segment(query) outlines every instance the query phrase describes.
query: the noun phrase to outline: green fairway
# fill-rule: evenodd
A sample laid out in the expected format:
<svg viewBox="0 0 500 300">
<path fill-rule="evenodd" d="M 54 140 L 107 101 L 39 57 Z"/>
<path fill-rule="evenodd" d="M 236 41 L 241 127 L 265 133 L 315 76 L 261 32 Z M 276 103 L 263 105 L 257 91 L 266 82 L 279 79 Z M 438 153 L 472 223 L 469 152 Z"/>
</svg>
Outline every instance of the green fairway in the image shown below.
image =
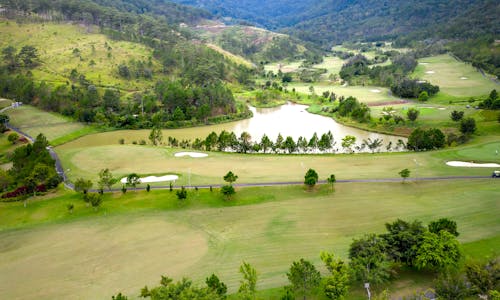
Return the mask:
<svg viewBox="0 0 500 300">
<path fill-rule="evenodd" d="M 413 77 L 427 80 L 433 84 L 438 85 L 441 93 L 457 97 L 461 97 L 487 95 L 492 89 L 499 89 L 499 85 L 494 83 L 489 78 L 482 76 L 473 66 L 458 61 L 448 54 L 419 59 L 419 64 L 414 72 Z"/>
<path fill-rule="evenodd" d="M 24 132 L 35 138 L 39 133 L 43 133 L 49 141 L 77 132 L 89 132 L 83 124 L 73 121 L 58 114 L 45 112 L 31 106 L 20 106 L 22 107 L 7 110 L 5 113 L 10 116 L 10 123 L 14 126 L 19 128 Z"/>
<path fill-rule="evenodd" d="M 233 201 L 224 202 L 218 191 L 190 191 L 187 202 L 180 203 L 170 191 L 133 192 L 105 196 L 105 201 L 97 213 L 76 196 L 69 194 L 51 199 L 34 201 L 25 210 L 20 203 L 0 204 L 0 238 L 3 242 L 0 253 L 0 298 L 77 299 L 102 299 L 120 291 L 136 296 L 142 286 L 156 284 L 161 274 L 177 278 L 189 276 L 200 282 L 215 271 L 234 293 L 239 283 L 238 267 L 243 260 L 250 262 L 259 272 L 258 289 L 277 287 L 286 283 L 285 274 L 292 261 L 303 257 L 320 266 L 319 255 L 320 250 L 333 251 L 344 258 L 351 239 L 367 232 L 383 232 L 384 224 L 397 218 L 421 220 L 425 222 L 441 217 L 447 217 L 458 221 L 461 242 L 472 242 L 495 237 L 500 230 L 498 192 L 497 182 L 493 179 L 410 183 L 338 183 L 332 193 L 328 184 L 312 192 L 299 187 L 251 188 L 239 189 Z M 70 202 L 76 203 L 74 214 L 67 213 L 65 205 Z M 29 292 L 17 278 L 30 281 Z"/>
<path fill-rule="evenodd" d="M 300 83 L 291 83 L 288 87 L 289 90 L 295 89 L 297 92 L 309 95 L 311 94 L 310 89 L 311 84 L 314 88 L 314 92 L 318 95 L 320 95 L 325 91 L 329 91 L 334 93 L 338 96 L 342 96 L 347 97 L 352 96 L 356 98 L 361 102 L 373 105 L 376 105 L 396 103 L 400 102 L 400 99 L 389 94 L 389 89 L 381 87 L 357 86 L 344 86 L 321 83 L 316 84 Z"/>
<path fill-rule="evenodd" d="M 174 154 L 186 150 L 161 147 L 130 145 L 119 145 L 115 139 L 129 135 L 146 138 L 150 131 L 119 131 L 89 135 L 55 148 L 66 168 L 70 169 L 68 175 L 71 180 L 82 177 L 96 181 L 98 171 L 103 168 L 108 168 L 117 176 L 125 176 L 130 173 L 162 175 L 172 173 L 181 175 L 177 185 L 186 185 L 190 174 L 191 184 L 196 185 L 222 183 L 222 176 L 230 170 L 239 175 L 239 183 L 301 181 L 308 168 L 313 168 L 324 178 L 333 173 L 340 179 L 387 178 L 396 178 L 401 169 L 408 168 L 413 172 L 411 177 L 474 175 L 490 175 L 492 169 L 484 168 L 460 168 L 445 166 L 446 161 L 453 159 L 474 160 L 478 161 L 483 160 L 500 163 L 500 156 L 491 156 L 494 148 L 500 148 L 500 142 L 495 138 L 485 139 L 477 145 L 470 145 L 464 148 L 418 153 L 397 153 L 342 155 L 283 155 L 261 154 L 249 155 L 214 152 L 209 152 L 207 158 L 174 157 Z M 164 131 L 163 136 L 171 135 L 169 131 Z M 482 143 L 492 143 L 488 146 L 481 145 Z"/>
<path fill-rule="evenodd" d="M 288 62 L 280 61 L 282 62 L 278 62 L 270 64 L 264 66 L 266 72 L 270 72 L 271 71 L 275 74 L 277 74 L 280 69 L 283 73 L 296 72 L 300 67 L 303 62 L 304 61 L 296 61 Z"/>
</svg>

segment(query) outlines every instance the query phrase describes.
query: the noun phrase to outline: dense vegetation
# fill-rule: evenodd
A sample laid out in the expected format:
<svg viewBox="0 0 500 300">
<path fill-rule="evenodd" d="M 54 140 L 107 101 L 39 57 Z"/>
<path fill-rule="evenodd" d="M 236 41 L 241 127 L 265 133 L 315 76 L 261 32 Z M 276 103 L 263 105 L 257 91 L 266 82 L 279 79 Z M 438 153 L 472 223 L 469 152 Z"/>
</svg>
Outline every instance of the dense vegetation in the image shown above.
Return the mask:
<svg viewBox="0 0 500 300">
<path fill-rule="evenodd" d="M 47 149 L 48 141 L 41 133 L 36 139 L 33 144 L 29 144 L 16 148 L 12 154 L 12 168 L 6 172 L 2 170 L 0 174 L 1 190 L 12 191 L 2 194 L 2 200 L 11 201 L 25 200 L 31 195 L 40 192 L 44 192 L 48 189 L 55 188 L 62 180 L 55 170 L 55 162 Z M 17 142 L 17 139 L 13 140 L 13 142 Z"/>
<path fill-rule="evenodd" d="M 4 15 L 20 20 L 41 21 L 58 21 L 69 20 L 83 23 L 89 26 L 93 24 L 100 26 L 102 32 L 114 39 L 138 42 L 153 48 L 153 56 L 146 61 L 130 59 L 117 66 L 115 71 L 117 75 L 126 81 L 138 80 L 157 83 L 155 90 L 141 90 L 125 97 L 124 91 L 111 87 L 107 83 L 93 82 L 77 68 L 72 69 L 66 76 L 67 80 L 65 84 L 59 85 L 43 81 L 32 75 L 32 71 L 45 62 L 41 61 L 36 47 L 28 46 L 17 49 L 10 45 L 2 49 L 3 63 L 0 67 L 0 95 L 35 105 L 47 110 L 61 113 L 83 122 L 93 122 L 113 127 L 140 128 L 155 126 L 174 127 L 214 122 L 249 116 L 245 107 L 237 108 L 232 93 L 224 83 L 229 81 L 247 83 L 251 70 L 225 59 L 223 55 L 203 45 L 188 41 L 186 34 L 180 32 L 177 24 L 168 22 L 178 22 L 187 18 L 192 20 L 202 18 L 205 13 L 160 1 L 158 3 L 144 2 L 129 4 L 119 1 L 57 1 L 50 5 L 43 1 L 32 1 L 29 6 L 17 1 L 8 1 Z M 173 19 L 156 17 L 166 11 L 179 18 Z M 78 57 L 80 50 L 76 47 L 72 53 Z M 160 70 L 153 65 L 158 62 L 163 66 Z M 110 53 L 112 47 L 105 45 Z M 27 15 L 31 16 L 23 19 Z"/>
</svg>

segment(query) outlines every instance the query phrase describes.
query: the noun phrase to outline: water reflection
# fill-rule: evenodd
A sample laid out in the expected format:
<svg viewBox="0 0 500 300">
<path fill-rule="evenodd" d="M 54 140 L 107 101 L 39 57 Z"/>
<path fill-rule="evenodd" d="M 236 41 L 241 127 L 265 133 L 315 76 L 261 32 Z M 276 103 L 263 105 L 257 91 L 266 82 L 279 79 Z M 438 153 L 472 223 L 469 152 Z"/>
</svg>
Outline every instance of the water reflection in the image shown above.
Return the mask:
<svg viewBox="0 0 500 300">
<path fill-rule="evenodd" d="M 265 133 L 274 142 L 280 133 L 285 138 L 289 136 L 293 137 L 295 141 L 301 136 L 309 140 L 315 132 L 320 136 L 325 133 L 331 131 L 337 144 L 336 148 L 341 149 L 341 140 L 347 135 L 351 135 L 356 137 L 358 146 L 365 139 L 383 139 L 383 145 L 380 149 L 383 151 L 386 145 L 390 142 L 395 146 L 398 140 L 403 138 L 394 136 L 370 132 L 342 125 L 336 122 L 331 118 L 318 115 L 307 112 L 307 106 L 293 103 L 289 103 L 279 107 L 271 108 L 261 108 L 249 107 L 254 115 L 252 118 L 233 123 L 229 123 L 233 126 L 225 130 L 233 131 L 238 136 L 245 131 L 251 134 L 253 141 L 259 141 Z"/>
</svg>

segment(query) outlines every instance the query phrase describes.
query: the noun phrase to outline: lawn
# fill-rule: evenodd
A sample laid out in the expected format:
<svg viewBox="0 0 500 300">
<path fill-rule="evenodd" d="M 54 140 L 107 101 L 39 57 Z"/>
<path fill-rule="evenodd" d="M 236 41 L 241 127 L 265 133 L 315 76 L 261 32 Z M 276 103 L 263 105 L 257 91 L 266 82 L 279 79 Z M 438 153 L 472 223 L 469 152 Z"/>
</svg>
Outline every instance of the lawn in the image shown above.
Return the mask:
<svg viewBox="0 0 500 300">
<path fill-rule="evenodd" d="M 412 76 L 419 79 L 427 80 L 432 83 L 439 86 L 441 93 L 455 97 L 470 97 L 483 95 L 487 95 L 492 89 L 499 89 L 500 86 L 478 72 L 475 68 L 468 64 L 458 61 L 450 55 L 445 54 L 441 55 L 419 59 L 419 64 Z"/>
<path fill-rule="evenodd" d="M 497 236 L 500 229 L 498 193 L 496 182 L 488 180 L 463 180 L 442 182 L 396 183 L 337 183 L 333 193 L 327 184 L 311 192 L 300 186 L 265 188 L 239 188 L 236 197 L 229 202 L 223 201 L 218 191 L 190 191 L 187 202 L 180 203 L 169 190 L 107 195 L 101 208 L 96 212 L 72 193 L 64 192 L 57 197 L 32 201 L 25 210 L 20 203 L 0 204 L 0 240 L 0 298 L 77 299 L 104 299 L 120 291 L 136 297 L 142 286 L 157 284 L 161 274 L 179 279 L 183 276 L 189 276 L 200 282 L 214 271 L 228 285 L 231 292 L 235 291 L 239 283 L 238 267 L 243 260 L 250 262 L 259 272 L 258 289 L 266 289 L 281 286 L 286 283 L 285 274 L 292 262 L 302 257 L 312 261 L 323 271 L 318 257 L 321 250 L 333 251 L 345 259 L 351 239 L 367 232 L 383 232 L 384 223 L 397 219 L 419 219 L 425 222 L 441 217 L 450 217 L 458 222 L 461 242 L 487 241 Z M 74 214 L 67 213 L 66 204 L 71 202 L 75 204 Z M 30 282 L 30 289 L 26 290 L 24 282 Z"/>
<path fill-rule="evenodd" d="M 70 119 L 55 113 L 49 113 L 30 106 L 20 106 L 22 107 L 7 110 L 5 113 L 10 117 L 10 124 L 21 129 L 24 132 L 35 138 L 39 133 L 43 133 L 47 138 L 50 141 L 69 135 L 73 134 L 76 132 L 89 133 L 89 129 L 81 123 L 75 122 Z"/>
<path fill-rule="evenodd" d="M 291 90 L 294 88 L 298 92 L 309 95 L 311 94 L 310 90 L 310 86 L 314 86 L 314 91 L 317 95 L 321 95 L 325 91 L 329 91 L 334 93 L 338 96 L 342 96 L 347 97 L 352 96 L 356 98 L 361 102 L 371 105 L 381 105 L 401 102 L 402 100 L 389 94 L 389 89 L 381 87 L 359 86 L 349 86 L 331 85 L 323 83 L 316 83 L 312 84 L 304 83 L 290 83 L 287 90 Z"/>
<path fill-rule="evenodd" d="M 500 156 L 490 157 L 488 152 L 494 152 L 490 147 L 500 147 L 497 137 L 485 138 L 477 138 L 477 143 L 461 148 L 452 148 L 439 151 L 417 153 L 413 152 L 345 155 L 307 155 L 237 154 L 214 152 L 209 152 L 206 158 L 175 157 L 174 153 L 186 150 L 144 145 L 119 145 L 116 139 L 125 136 L 127 141 L 131 140 L 130 136 L 138 137 L 141 133 L 145 140 L 149 131 L 120 131 L 94 134 L 83 137 L 55 148 L 66 168 L 70 169 L 68 175 L 71 180 L 82 177 L 96 181 L 98 171 L 103 168 L 108 168 L 117 176 L 125 176 L 130 173 L 162 175 L 172 173 L 180 175 L 177 185 L 187 185 L 189 174 L 192 185 L 215 184 L 222 183 L 222 176 L 230 170 L 239 175 L 239 183 L 301 181 L 307 169 L 312 168 L 317 171 L 322 179 L 333 173 L 340 179 L 395 178 L 401 169 L 408 168 L 420 177 L 429 176 L 489 175 L 492 169 L 475 168 L 471 169 L 451 167 L 444 165 L 451 158 L 478 161 L 487 156 L 489 161 L 500 163 Z M 170 135 L 170 131 L 164 131 L 163 137 Z M 462 154 L 459 149 L 471 149 Z M 493 146 L 483 146 L 489 142 Z M 414 164 L 417 159 L 418 165 Z"/>
</svg>

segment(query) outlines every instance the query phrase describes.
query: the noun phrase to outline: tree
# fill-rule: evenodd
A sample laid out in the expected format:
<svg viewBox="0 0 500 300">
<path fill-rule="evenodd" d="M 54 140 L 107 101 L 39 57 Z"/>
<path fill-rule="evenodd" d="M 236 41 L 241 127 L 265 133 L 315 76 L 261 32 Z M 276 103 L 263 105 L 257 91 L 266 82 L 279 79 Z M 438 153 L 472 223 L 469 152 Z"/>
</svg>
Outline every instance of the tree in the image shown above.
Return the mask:
<svg viewBox="0 0 500 300">
<path fill-rule="evenodd" d="M 238 176 L 236 175 L 231 171 L 230 171 L 223 177 L 224 181 L 228 182 L 229 184 L 230 185 L 238 179 Z"/>
<path fill-rule="evenodd" d="M 373 234 L 369 234 L 357 240 L 356 239 L 351 243 L 349 251 L 350 267 L 352 278 L 366 283 L 379 284 L 388 281 L 392 276 L 392 263 L 385 251 L 388 247 L 387 243 L 384 239 Z"/>
<path fill-rule="evenodd" d="M 311 294 L 319 285 L 321 280 L 320 272 L 316 270 L 315 266 L 311 263 L 302 258 L 298 261 L 293 262 L 287 275 L 288 279 L 291 284 L 291 289 L 293 290 L 295 295 L 303 296 L 303 299 L 305 300 L 307 296 Z"/>
<path fill-rule="evenodd" d="M 451 273 L 447 272 L 438 277 L 434 282 L 434 288 L 436 295 L 439 299 L 448 300 L 464 299 L 471 294 L 467 286 L 467 283 L 463 275 L 456 272 Z"/>
<path fill-rule="evenodd" d="M 155 128 L 154 127 L 150 133 L 149 138 L 149 139 L 154 146 L 161 144 L 162 140 L 162 132 L 160 128 L 156 127 Z"/>
<path fill-rule="evenodd" d="M 287 137 L 284 143 L 284 148 L 287 149 L 288 153 L 290 154 L 296 151 L 297 146 L 295 142 L 291 136 L 287 136 Z"/>
<path fill-rule="evenodd" d="M 331 185 L 332 192 L 334 189 L 334 184 L 336 181 L 335 175 L 333 174 L 332 174 L 327 178 L 327 182 Z"/>
<path fill-rule="evenodd" d="M 267 135 L 264 134 L 261 139 L 260 146 L 264 153 L 266 153 L 268 149 L 272 148 L 273 144 L 272 142 Z"/>
<path fill-rule="evenodd" d="M 8 135 L 8 141 L 13 144 L 14 144 L 18 141 L 19 137 L 19 135 L 17 133 L 13 132 Z"/>
<path fill-rule="evenodd" d="M 225 283 L 219 280 L 219 278 L 214 274 L 213 273 L 210 277 L 206 278 L 205 282 L 208 288 L 218 294 L 221 298 L 225 298 L 226 296 L 227 291 L 227 287 Z"/>
<path fill-rule="evenodd" d="M 405 182 L 406 178 L 408 178 L 410 175 L 410 170 L 406 168 L 402 170 L 398 173 L 403 179 L 403 183 Z"/>
<path fill-rule="evenodd" d="M 416 252 L 422 240 L 422 236 L 426 229 L 421 222 L 416 220 L 412 222 L 408 222 L 400 219 L 398 219 L 391 223 L 386 223 L 385 226 L 388 232 L 379 236 L 384 239 L 387 245 L 386 252 L 392 260 L 405 264 L 412 267 L 416 256 Z"/>
<path fill-rule="evenodd" d="M 240 282 L 240 286 L 238 292 L 242 297 L 244 299 L 255 299 L 256 288 L 258 276 L 256 269 L 252 267 L 249 263 L 243 262 L 240 268 L 240 272 L 244 278 Z"/>
<path fill-rule="evenodd" d="M 236 192 L 233 186 L 231 185 L 225 185 L 221 187 L 221 193 L 225 196 L 227 200 L 231 200 L 230 199 Z"/>
<path fill-rule="evenodd" d="M 330 299 L 343 299 L 348 292 L 349 288 L 349 279 L 348 268 L 346 264 L 340 259 L 336 259 L 333 253 L 321 252 L 320 257 L 323 262 L 330 273 L 330 276 L 327 276 L 324 281 L 324 292 L 326 296 Z"/>
<path fill-rule="evenodd" d="M 93 184 L 91 180 L 86 180 L 82 178 L 79 178 L 75 181 L 74 186 L 75 191 L 80 192 L 82 192 L 84 195 L 87 194 L 88 190 L 92 188 Z"/>
<path fill-rule="evenodd" d="M 311 189 L 317 182 L 319 177 L 316 171 L 312 169 L 309 169 L 306 173 L 304 179 L 304 184 L 310 187 Z"/>
<path fill-rule="evenodd" d="M 460 132 L 464 134 L 465 135 L 473 134 L 476 130 L 477 129 L 475 119 L 473 118 L 469 118 L 465 119 L 462 119 L 461 123 L 460 124 Z"/>
<path fill-rule="evenodd" d="M 172 299 L 185 300 L 219 300 L 224 298 L 208 287 L 199 287 L 193 284 L 191 280 L 187 278 L 183 278 L 181 281 L 175 282 L 169 277 L 162 276 L 159 286 L 149 289 L 146 285 L 141 291 L 140 296 L 143 298 L 149 298 L 153 300 L 168 300 Z"/>
<path fill-rule="evenodd" d="M 115 178 L 113 178 L 113 176 L 109 169 L 107 167 L 106 169 L 102 169 L 99 173 L 99 177 L 98 184 L 100 190 L 103 190 L 105 186 L 106 187 L 110 190 L 113 185 L 119 181 Z"/>
<path fill-rule="evenodd" d="M 27 45 L 22 47 L 18 55 L 19 58 L 23 63 L 25 67 L 31 68 L 37 65 L 36 59 L 37 60 L 38 59 L 38 55 L 37 50 L 36 48 L 30 45 Z"/>
<path fill-rule="evenodd" d="M 132 173 L 128 175 L 126 179 L 126 185 L 129 186 L 133 187 L 135 189 L 137 185 L 141 183 L 140 177 L 135 173 Z"/>
<path fill-rule="evenodd" d="M 444 230 L 448 232 L 457 237 L 459 234 L 457 230 L 457 224 L 455 221 L 445 218 L 440 218 L 439 220 L 430 222 L 428 226 L 429 231 L 433 233 L 438 233 L 442 230 Z"/>
<path fill-rule="evenodd" d="M 176 191 L 176 195 L 179 200 L 183 200 L 187 199 L 187 191 L 184 187 L 183 185 L 181 188 L 181 190 Z"/>
<path fill-rule="evenodd" d="M 119 293 L 115 296 L 116 295 L 112 296 L 112 300 L 128 300 L 128 297 L 127 297 L 121 293 Z"/>
<path fill-rule="evenodd" d="M 370 150 L 372 154 L 375 153 L 376 150 L 382 146 L 383 140 L 377 138 L 372 140 L 371 138 L 366 139 L 368 140 L 363 140 L 363 142 Z"/>
<path fill-rule="evenodd" d="M 102 197 L 100 194 L 96 193 L 89 193 L 84 196 L 88 199 L 87 200 L 96 211 L 101 204 L 102 202 Z"/>
<path fill-rule="evenodd" d="M 468 281 L 472 286 L 474 294 L 478 294 L 483 299 L 488 299 L 484 297 L 491 291 L 500 290 L 500 262 L 498 258 L 494 258 L 485 263 L 473 262 L 466 264 L 465 269 L 465 273 Z"/>
<path fill-rule="evenodd" d="M 252 143 L 251 140 L 251 135 L 247 132 L 242 132 L 239 139 L 239 143 L 240 149 L 239 149 L 241 153 L 247 153 L 251 148 Z"/>
<path fill-rule="evenodd" d="M 355 136 L 347 135 L 342 139 L 342 143 L 341 144 L 344 149 L 349 153 L 353 153 L 353 152 L 352 148 L 356 141 L 356 137 Z"/>
<path fill-rule="evenodd" d="M 455 111 L 452 111 L 450 116 L 453 121 L 457 122 L 463 119 L 464 113 L 463 111 L 459 111 L 453 110 Z"/>
<path fill-rule="evenodd" d="M 428 100 L 429 98 L 429 96 L 427 91 L 424 91 L 420 92 L 420 93 L 418 97 L 418 100 L 423 102 Z"/>
<path fill-rule="evenodd" d="M 68 206 L 66 206 L 69 213 L 72 214 L 74 209 L 74 204 L 70 203 L 68 204 L 66 205 Z"/>
<path fill-rule="evenodd" d="M 420 269 L 442 270 L 448 267 L 456 266 L 459 262 L 461 255 L 459 248 L 459 243 L 453 235 L 447 231 L 443 230 L 436 234 L 429 231 L 425 232 L 422 237 L 422 241 L 417 250 L 415 260 L 415 266 Z"/>
<path fill-rule="evenodd" d="M 417 119 L 420 113 L 420 111 L 414 108 L 409 108 L 407 112 L 407 116 L 408 120 L 412 121 L 413 122 Z"/>
</svg>

